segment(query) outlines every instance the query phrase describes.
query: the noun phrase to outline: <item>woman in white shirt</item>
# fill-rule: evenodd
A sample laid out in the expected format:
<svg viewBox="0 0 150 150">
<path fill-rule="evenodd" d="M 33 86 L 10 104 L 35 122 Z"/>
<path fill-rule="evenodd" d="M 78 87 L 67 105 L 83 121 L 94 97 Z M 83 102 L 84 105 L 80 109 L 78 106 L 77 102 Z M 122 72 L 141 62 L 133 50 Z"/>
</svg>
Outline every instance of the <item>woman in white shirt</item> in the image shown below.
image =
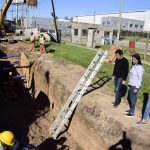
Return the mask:
<svg viewBox="0 0 150 150">
<path fill-rule="evenodd" d="M 144 69 L 141 62 L 140 56 L 139 54 L 135 54 L 133 55 L 132 56 L 132 66 L 130 70 L 129 77 L 129 82 L 128 84 L 130 88 L 129 87 L 128 99 L 129 97 L 129 102 L 130 110 L 128 111 L 126 111 L 126 116 L 129 117 L 133 117 L 134 115 L 136 104 L 137 99 L 137 95 L 142 85 L 142 78 L 144 73 Z"/>
</svg>

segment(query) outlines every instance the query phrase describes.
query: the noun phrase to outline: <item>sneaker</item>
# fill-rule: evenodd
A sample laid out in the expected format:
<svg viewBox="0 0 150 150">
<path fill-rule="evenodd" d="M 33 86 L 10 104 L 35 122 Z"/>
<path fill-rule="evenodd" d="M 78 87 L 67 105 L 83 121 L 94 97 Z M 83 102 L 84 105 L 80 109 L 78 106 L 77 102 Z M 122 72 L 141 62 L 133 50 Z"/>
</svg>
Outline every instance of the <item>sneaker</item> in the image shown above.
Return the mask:
<svg viewBox="0 0 150 150">
<path fill-rule="evenodd" d="M 137 125 L 142 125 L 142 121 L 137 121 L 139 122 L 136 122 Z"/>
<path fill-rule="evenodd" d="M 125 114 L 126 117 L 133 117 L 135 115 L 133 114 L 129 112 L 130 113 Z"/>
<path fill-rule="evenodd" d="M 115 102 L 111 102 L 111 103 L 113 106 Z"/>
<path fill-rule="evenodd" d="M 146 120 L 142 120 L 136 123 L 137 125 L 141 125 L 146 124 L 147 121 Z"/>
<path fill-rule="evenodd" d="M 127 114 L 131 111 L 129 110 L 127 110 L 123 113 L 126 114 Z"/>
<path fill-rule="evenodd" d="M 143 119 L 141 122 L 143 123 L 141 124 L 146 124 L 147 122 L 148 121 Z"/>
</svg>

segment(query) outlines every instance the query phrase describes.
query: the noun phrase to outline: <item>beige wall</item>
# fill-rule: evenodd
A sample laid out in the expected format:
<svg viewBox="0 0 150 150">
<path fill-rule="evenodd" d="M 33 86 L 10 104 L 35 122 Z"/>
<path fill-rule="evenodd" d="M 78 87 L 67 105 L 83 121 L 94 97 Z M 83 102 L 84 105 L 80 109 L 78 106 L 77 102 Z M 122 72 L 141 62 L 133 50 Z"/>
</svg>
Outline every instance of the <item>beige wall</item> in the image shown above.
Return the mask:
<svg viewBox="0 0 150 150">
<path fill-rule="evenodd" d="M 110 40 L 112 40 L 112 37 L 113 31 L 112 27 L 104 25 L 96 25 L 84 23 L 80 23 L 74 22 L 72 24 L 71 34 L 72 38 L 72 43 L 83 45 L 90 47 L 95 47 L 97 45 L 102 45 L 103 43 L 104 35 L 105 31 L 106 31 L 110 32 L 109 37 Z M 82 35 L 82 30 L 87 30 L 87 35 L 85 36 Z M 75 30 L 76 28 L 78 31 L 78 35 L 76 35 L 74 34 Z"/>
</svg>

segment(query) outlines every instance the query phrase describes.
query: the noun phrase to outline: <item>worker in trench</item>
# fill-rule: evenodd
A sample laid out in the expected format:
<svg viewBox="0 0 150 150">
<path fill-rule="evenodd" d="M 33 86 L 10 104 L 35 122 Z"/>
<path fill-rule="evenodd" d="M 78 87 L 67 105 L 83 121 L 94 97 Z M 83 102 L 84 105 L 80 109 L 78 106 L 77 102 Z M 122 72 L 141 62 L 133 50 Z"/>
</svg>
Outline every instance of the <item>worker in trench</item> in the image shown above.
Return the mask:
<svg viewBox="0 0 150 150">
<path fill-rule="evenodd" d="M 0 134 L 0 150 L 17 150 L 18 149 L 18 145 L 19 145 L 18 141 L 15 140 L 14 134 L 10 131 L 5 131 L 1 133 Z"/>
<path fill-rule="evenodd" d="M 9 131 L 5 131 L 1 133 L 0 134 L 0 150 L 39 150 L 38 148 L 34 146 L 29 144 L 23 145 L 19 143 L 20 142 L 16 140 L 13 132 Z"/>
<path fill-rule="evenodd" d="M 8 86 L 6 90 L 6 96 L 8 99 L 13 98 L 17 98 L 17 93 L 15 91 L 16 82 L 13 78 L 14 74 L 15 75 L 14 71 L 10 71 L 8 76 L 9 78 L 7 82 L 7 86 Z"/>
</svg>

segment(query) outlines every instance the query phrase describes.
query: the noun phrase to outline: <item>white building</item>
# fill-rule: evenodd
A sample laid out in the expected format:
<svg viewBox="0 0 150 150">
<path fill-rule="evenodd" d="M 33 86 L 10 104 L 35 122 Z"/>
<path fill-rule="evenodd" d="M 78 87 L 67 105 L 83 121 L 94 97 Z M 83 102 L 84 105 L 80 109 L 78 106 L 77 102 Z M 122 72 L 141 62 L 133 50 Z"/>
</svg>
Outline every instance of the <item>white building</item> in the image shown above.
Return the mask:
<svg viewBox="0 0 150 150">
<path fill-rule="evenodd" d="M 133 20 L 131 19 L 138 21 L 138 20 L 140 21 L 144 21 L 144 24 L 143 31 L 150 31 L 150 10 L 147 10 L 143 11 L 136 11 L 126 12 L 122 12 L 122 18 L 130 19 Z M 99 14 L 93 15 L 79 16 L 73 17 L 73 21 L 77 22 L 81 22 L 95 24 L 103 24 L 103 18 L 110 17 L 119 17 L 119 13 L 109 13 L 105 14 Z"/>
<path fill-rule="evenodd" d="M 35 17 L 34 17 L 30 17 L 26 19 L 25 17 L 23 23 L 24 28 L 39 28 L 45 31 L 51 30 L 49 31 L 54 32 L 55 32 L 55 30 L 54 19 L 52 18 Z M 69 35 L 71 34 L 71 30 L 70 28 L 71 24 L 70 20 L 61 19 L 57 19 L 56 22 L 57 22 L 57 26 L 58 30 L 60 30 L 62 35 Z"/>
</svg>

